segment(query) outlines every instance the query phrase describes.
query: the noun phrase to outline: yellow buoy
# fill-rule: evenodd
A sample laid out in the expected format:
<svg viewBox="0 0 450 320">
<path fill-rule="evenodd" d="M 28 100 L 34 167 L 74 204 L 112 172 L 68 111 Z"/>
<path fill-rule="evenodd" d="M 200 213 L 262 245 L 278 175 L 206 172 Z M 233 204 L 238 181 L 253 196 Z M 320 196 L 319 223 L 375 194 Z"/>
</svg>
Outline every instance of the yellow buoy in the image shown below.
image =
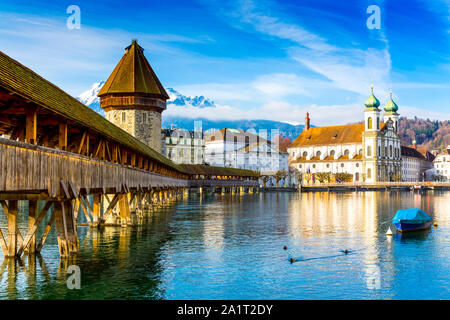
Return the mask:
<svg viewBox="0 0 450 320">
<path fill-rule="evenodd" d="M 439 226 L 438 225 L 437 221 L 436 223 L 435 221 L 433 225 L 435 226 L 433 227 L 435 227 Z"/>
</svg>

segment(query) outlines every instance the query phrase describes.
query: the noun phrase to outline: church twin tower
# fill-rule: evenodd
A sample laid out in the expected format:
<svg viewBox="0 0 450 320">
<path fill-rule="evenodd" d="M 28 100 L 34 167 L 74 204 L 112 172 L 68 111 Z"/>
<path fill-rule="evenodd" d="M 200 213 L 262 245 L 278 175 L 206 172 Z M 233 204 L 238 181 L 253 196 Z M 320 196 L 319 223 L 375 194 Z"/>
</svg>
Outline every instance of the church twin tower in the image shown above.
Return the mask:
<svg viewBox="0 0 450 320">
<path fill-rule="evenodd" d="M 103 86 L 98 94 L 100 98 L 100 106 L 104 109 L 106 118 L 113 123 L 149 146 L 157 152 L 161 152 L 161 114 L 166 108 L 166 101 L 169 97 L 143 53 L 144 49 L 138 45 L 137 41 L 134 39 L 129 47 L 125 48 L 125 53 Z"/>
</svg>

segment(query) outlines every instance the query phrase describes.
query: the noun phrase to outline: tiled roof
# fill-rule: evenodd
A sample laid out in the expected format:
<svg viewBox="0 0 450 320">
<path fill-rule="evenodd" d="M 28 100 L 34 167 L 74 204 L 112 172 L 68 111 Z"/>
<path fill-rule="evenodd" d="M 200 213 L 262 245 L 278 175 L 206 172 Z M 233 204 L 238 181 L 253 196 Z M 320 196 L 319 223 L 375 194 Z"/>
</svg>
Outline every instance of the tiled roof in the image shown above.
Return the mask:
<svg viewBox="0 0 450 320">
<path fill-rule="evenodd" d="M 404 146 L 401 146 L 401 154 L 402 156 L 413 157 L 417 158 L 421 160 L 426 160 L 426 158 L 418 151 L 416 149 Z"/>
<path fill-rule="evenodd" d="M 249 143 L 263 142 L 267 141 L 267 140 L 248 131 L 245 131 L 241 129 L 223 128 L 219 130 L 205 136 L 206 142 L 217 141 L 228 141 L 233 142 L 235 137 L 237 137 L 238 141 L 243 142 L 245 141 L 245 137 L 249 137 Z"/>
<path fill-rule="evenodd" d="M 438 157 L 442 155 L 450 155 L 450 149 L 444 149 L 442 152 L 437 155 L 435 160 L 433 161 L 438 162 L 437 160 L 437 156 Z"/>
<path fill-rule="evenodd" d="M 125 49 L 125 53 L 99 92 L 98 96 L 117 93 L 139 93 L 162 98 L 167 100 L 169 97 L 149 63 L 145 57 L 143 51 L 144 49 L 138 45 L 136 40 L 133 40 L 131 45 Z"/>
<path fill-rule="evenodd" d="M 287 148 L 292 148 L 304 146 L 325 145 L 329 145 L 351 143 L 362 143 L 362 134 L 365 129 L 365 124 L 352 124 L 350 125 L 320 127 L 314 127 L 303 131 Z M 380 126 L 380 130 L 385 130 L 386 124 L 381 122 Z"/>
</svg>

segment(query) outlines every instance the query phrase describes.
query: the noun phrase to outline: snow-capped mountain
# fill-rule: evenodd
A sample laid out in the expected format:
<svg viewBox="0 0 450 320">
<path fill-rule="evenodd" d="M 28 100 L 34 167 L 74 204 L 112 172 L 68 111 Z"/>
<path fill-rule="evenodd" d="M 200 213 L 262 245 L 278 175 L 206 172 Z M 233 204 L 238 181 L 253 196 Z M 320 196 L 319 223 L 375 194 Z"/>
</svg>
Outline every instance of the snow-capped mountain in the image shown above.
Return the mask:
<svg viewBox="0 0 450 320">
<path fill-rule="evenodd" d="M 214 101 L 201 95 L 202 96 L 187 96 L 180 93 L 172 88 L 166 88 L 166 91 L 171 99 L 167 101 L 167 106 L 173 105 L 180 106 L 192 106 L 200 108 L 211 107 L 215 107 Z M 81 94 L 77 97 L 79 101 L 86 105 L 98 113 L 104 115 L 104 111 L 100 106 L 100 101 L 97 95 L 103 85 L 104 85 L 105 81 L 100 81 L 102 82 L 92 84 L 91 88 Z"/>
<path fill-rule="evenodd" d="M 214 101 L 201 95 L 202 96 L 186 96 L 180 93 L 172 88 L 166 88 L 166 92 L 167 92 L 170 98 L 167 102 L 168 105 L 173 104 L 173 105 L 182 106 L 192 106 L 201 108 L 210 107 L 215 107 Z"/>
<path fill-rule="evenodd" d="M 194 121 L 202 121 L 203 130 L 208 130 L 212 128 L 233 128 L 246 130 L 251 129 L 258 131 L 261 129 L 271 130 L 277 128 L 282 136 L 286 136 L 293 140 L 300 134 L 303 129 L 303 125 L 299 125 L 295 126 L 287 123 L 268 120 L 215 120 L 210 120 L 201 118 L 201 111 L 199 110 L 198 118 L 186 118 L 174 116 L 164 115 L 162 119 L 162 127 L 169 128 L 173 126 L 190 130 L 193 130 Z M 215 108 L 216 106 L 212 100 L 202 96 L 186 96 L 171 88 L 165 88 L 170 98 L 167 102 L 167 107 L 174 106 L 192 106 L 200 109 L 209 107 Z M 79 101 L 86 105 L 98 113 L 104 116 L 105 114 L 103 110 L 100 106 L 100 102 L 97 95 L 105 82 L 103 81 L 98 83 L 94 83 L 90 89 L 84 92 L 77 97 Z"/>
<path fill-rule="evenodd" d="M 105 81 L 101 81 L 101 82 L 93 84 L 90 89 L 84 92 L 77 97 L 78 100 L 92 109 L 98 113 L 99 113 L 104 116 L 105 115 L 103 110 L 100 106 L 100 101 L 97 95 L 102 87 L 104 85 Z"/>
</svg>

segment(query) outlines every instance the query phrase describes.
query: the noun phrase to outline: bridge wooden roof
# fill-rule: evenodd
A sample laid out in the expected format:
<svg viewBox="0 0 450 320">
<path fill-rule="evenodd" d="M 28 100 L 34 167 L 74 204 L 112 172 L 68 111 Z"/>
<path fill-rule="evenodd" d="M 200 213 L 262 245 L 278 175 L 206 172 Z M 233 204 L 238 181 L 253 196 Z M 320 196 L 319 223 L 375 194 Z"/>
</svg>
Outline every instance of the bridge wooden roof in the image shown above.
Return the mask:
<svg viewBox="0 0 450 320">
<path fill-rule="evenodd" d="M 257 172 L 250 170 L 233 168 L 225 167 L 221 167 L 205 165 L 197 165 L 183 164 L 180 165 L 185 172 L 192 175 L 220 176 L 229 176 L 252 177 L 257 177 Z"/>
<path fill-rule="evenodd" d="M 170 160 L 160 154 L 125 131 L 118 127 L 53 84 L 12 58 L 0 51 L 0 86 L 13 93 L 43 108 L 60 115 L 101 134 L 133 150 L 149 157 L 161 163 L 178 171 L 183 172 L 181 168 Z"/>
<path fill-rule="evenodd" d="M 143 48 L 139 46 L 136 40 L 133 40 L 131 45 L 125 49 L 125 53 L 103 86 L 97 96 L 102 96 L 107 94 L 122 93 L 139 93 L 157 97 L 166 100 L 170 98 L 144 55 Z"/>
</svg>

